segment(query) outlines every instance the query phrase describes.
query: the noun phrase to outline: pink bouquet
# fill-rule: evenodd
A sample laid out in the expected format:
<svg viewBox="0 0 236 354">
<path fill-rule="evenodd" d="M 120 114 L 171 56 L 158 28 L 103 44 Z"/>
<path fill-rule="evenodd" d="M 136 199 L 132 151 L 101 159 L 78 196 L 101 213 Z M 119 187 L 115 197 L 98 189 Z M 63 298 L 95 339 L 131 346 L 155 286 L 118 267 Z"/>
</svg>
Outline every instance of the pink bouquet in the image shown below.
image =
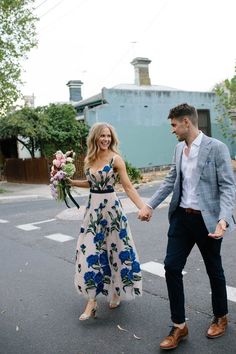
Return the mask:
<svg viewBox="0 0 236 354">
<path fill-rule="evenodd" d="M 57 151 L 55 154 L 55 159 L 53 160 L 50 175 L 51 176 L 50 180 L 50 184 L 51 194 L 53 198 L 59 201 L 64 201 L 69 208 L 67 198 L 68 196 L 79 209 L 79 206 L 71 195 L 70 191 L 71 187 L 67 181 L 67 177 L 72 178 L 76 170 L 74 163 L 75 154 L 72 150 L 65 153 L 65 154 L 61 151 Z"/>
</svg>

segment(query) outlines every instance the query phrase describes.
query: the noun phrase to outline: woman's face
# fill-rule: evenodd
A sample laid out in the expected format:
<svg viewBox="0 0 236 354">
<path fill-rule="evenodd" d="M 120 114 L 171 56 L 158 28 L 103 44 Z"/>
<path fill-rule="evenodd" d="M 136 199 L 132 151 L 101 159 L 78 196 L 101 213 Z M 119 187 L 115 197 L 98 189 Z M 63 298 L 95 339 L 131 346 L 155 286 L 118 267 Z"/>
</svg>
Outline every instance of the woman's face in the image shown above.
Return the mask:
<svg viewBox="0 0 236 354">
<path fill-rule="evenodd" d="M 99 145 L 100 150 L 104 150 L 103 151 L 108 149 L 111 143 L 112 138 L 111 136 L 111 132 L 109 128 L 106 127 L 102 129 L 101 134 L 97 141 L 98 147 Z"/>
</svg>

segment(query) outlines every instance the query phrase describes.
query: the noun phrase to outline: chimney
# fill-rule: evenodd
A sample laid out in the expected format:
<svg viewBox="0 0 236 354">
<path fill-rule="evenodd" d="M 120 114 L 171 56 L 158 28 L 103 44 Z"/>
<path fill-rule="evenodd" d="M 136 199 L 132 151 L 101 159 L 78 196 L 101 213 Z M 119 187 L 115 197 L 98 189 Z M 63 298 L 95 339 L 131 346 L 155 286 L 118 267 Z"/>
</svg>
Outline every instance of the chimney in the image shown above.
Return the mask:
<svg viewBox="0 0 236 354">
<path fill-rule="evenodd" d="M 130 63 L 134 66 L 135 72 L 135 84 L 138 85 L 151 85 L 150 77 L 149 76 L 149 68 L 148 66 L 151 62 L 152 61 L 147 58 L 139 57 L 137 57 Z"/>
<path fill-rule="evenodd" d="M 72 102 L 77 102 L 81 100 L 82 100 L 81 89 L 81 87 L 83 83 L 81 80 L 70 80 L 67 84 L 68 88 L 69 86 L 69 91 L 70 95 L 69 100 Z"/>
</svg>

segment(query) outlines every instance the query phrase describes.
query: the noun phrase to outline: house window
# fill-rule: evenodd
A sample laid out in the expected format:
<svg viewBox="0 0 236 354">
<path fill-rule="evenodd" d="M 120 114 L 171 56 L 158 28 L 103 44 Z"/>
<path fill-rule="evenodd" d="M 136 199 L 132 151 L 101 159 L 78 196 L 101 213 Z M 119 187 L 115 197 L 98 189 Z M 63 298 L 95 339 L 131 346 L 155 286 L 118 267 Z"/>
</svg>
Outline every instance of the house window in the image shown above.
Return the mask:
<svg viewBox="0 0 236 354">
<path fill-rule="evenodd" d="M 210 114 L 209 110 L 197 110 L 198 114 L 198 120 L 199 130 L 200 130 L 205 134 L 208 136 L 211 136 L 211 129 Z"/>
</svg>

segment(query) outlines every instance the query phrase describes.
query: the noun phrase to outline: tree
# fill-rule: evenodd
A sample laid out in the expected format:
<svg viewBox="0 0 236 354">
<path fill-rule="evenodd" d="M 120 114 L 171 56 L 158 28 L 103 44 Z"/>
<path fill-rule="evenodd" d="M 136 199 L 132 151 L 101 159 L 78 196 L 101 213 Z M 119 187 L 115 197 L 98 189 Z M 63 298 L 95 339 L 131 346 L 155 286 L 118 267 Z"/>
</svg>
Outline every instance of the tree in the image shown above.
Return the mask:
<svg viewBox="0 0 236 354">
<path fill-rule="evenodd" d="M 48 123 L 47 116 L 43 115 L 38 109 L 26 107 L 22 109 L 0 118 L 0 139 L 14 138 L 22 144 L 30 153 L 31 157 L 35 157 L 36 150 L 41 149 L 41 141 L 49 139 L 48 130 Z"/>
<path fill-rule="evenodd" d="M 220 128 L 224 137 L 229 139 L 233 143 L 235 139 L 236 135 L 232 125 L 232 114 L 236 112 L 236 66 L 235 68 L 235 76 L 231 79 L 227 79 L 220 83 L 215 86 L 214 91 L 216 93 L 218 100 L 216 107 L 218 114 L 217 121 Z"/>
<path fill-rule="evenodd" d="M 35 0 L 1 0 L 0 3 L 0 116 L 5 115 L 14 102 L 20 97 L 20 86 L 22 83 L 21 79 L 22 65 L 23 60 L 27 58 L 27 54 L 31 49 L 37 45 L 36 34 L 36 27 L 35 27 L 37 19 L 33 14 L 32 6 Z"/>
<path fill-rule="evenodd" d="M 26 107 L 10 114 L 5 117 L 0 118 L 0 139 L 14 138 L 18 141 L 22 143 L 29 152 L 32 158 L 35 156 L 35 151 L 39 149 L 44 157 L 51 157 L 58 150 L 65 152 L 69 150 L 73 150 L 78 153 L 84 153 L 86 149 L 86 136 L 87 138 L 89 128 L 87 124 L 78 122 L 76 119 L 76 111 L 72 105 L 68 104 L 51 104 L 48 106 L 33 108 L 28 108 Z"/>
<path fill-rule="evenodd" d="M 49 138 L 42 140 L 42 151 L 45 156 L 49 157 L 53 155 L 57 150 L 61 150 L 65 152 L 71 149 L 78 153 L 84 153 L 86 150 L 86 139 L 88 134 L 89 128 L 87 124 L 76 120 L 76 111 L 71 104 L 50 104 L 49 106 L 41 107 L 40 109 L 41 113 L 47 116 L 47 125 L 48 123 L 47 131 Z"/>
</svg>

